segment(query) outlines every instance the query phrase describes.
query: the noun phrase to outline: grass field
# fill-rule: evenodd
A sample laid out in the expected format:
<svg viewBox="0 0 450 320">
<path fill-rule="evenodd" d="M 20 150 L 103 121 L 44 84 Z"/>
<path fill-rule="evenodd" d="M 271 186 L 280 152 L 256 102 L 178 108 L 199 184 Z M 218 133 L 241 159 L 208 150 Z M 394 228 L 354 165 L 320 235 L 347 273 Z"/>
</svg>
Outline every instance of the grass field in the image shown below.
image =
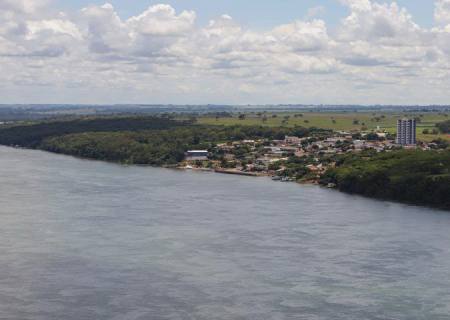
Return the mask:
<svg viewBox="0 0 450 320">
<path fill-rule="evenodd" d="M 294 126 L 315 127 L 336 130 L 350 131 L 373 130 L 378 128 L 392 133 L 396 132 L 396 120 L 403 117 L 416 117 L 420 119 L 417 130 L 418 139 L 424 141 L 430 141 L 438 138 L 442 138 L 450 141 L 450 135 L 434 134 L 429 134 L 425 135 L 421 132 L 426 128 L 431 130 L 435 128 L 436 123 L 450 119 L 450 115 L 434 113 L 415 114 L 395 113 L 365 113 L 361 112 L 357 113 L 319 113 L 307 112 L 303 113 L 298 112 L 294 113 L 264 113 L 260 114 L 252 113 L 245 114 L 245 119 L 239 119 L 239 113 L 227 118 L 206 116 L 198 118 L 198 123 L 202 124 L 223 125 L 254 125 L 277 126 Z M 262 120 L 266 117 L 266 121 Z"/>
</svg>

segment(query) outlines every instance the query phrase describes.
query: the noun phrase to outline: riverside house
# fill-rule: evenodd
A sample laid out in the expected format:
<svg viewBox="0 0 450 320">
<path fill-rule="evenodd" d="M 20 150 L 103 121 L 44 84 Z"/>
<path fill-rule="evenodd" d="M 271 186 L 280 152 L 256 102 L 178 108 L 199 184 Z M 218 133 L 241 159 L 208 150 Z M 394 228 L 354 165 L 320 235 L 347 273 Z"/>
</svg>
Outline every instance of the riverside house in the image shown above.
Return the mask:
<svg viewBox="0 0 450 320">
<path fill-rule="evenodd" d="M 204 161 L 208 160 L 208 158 L 209 152 L 206 150 L 190 150 L 185 153 L 186 161 Z"/>
</svg>

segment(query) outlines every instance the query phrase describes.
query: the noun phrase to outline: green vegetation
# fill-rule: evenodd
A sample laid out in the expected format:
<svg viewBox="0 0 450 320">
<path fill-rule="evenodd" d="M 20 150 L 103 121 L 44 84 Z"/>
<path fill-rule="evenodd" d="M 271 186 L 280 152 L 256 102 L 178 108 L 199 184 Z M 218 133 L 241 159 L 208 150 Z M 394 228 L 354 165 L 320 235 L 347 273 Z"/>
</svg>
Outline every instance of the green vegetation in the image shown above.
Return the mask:
<svg viewBox="0 0 450 320">
<path fill-rule="evenodd" d="M 0 144 L 4 145 L 37 148 L 47 138 L 51 137 L 77 133 L 92 132 L 112 132 L 127 131 L 152 130 L 159 130 L 188 125 L 190 121 L 176 121 L 165 118 L 149 117 L 116 117 L 106 118 L 98 117 L 96 118 L 80 118 L 64 121 L 56 121 L 40 122 L 33 124 L 12 126 L 7 128 L 0 129 Z"/>
<path fill-rule="evenodd" d="M 217 142 L 251 139 L 282 139 L 287 134 L 306 135 L 310 132 L 304 128 L 291 128 L 287 129 L 244 126 L 246 127 L 235 126 L 231 127 L 185 126 L 187 127 L 173 128 L 168 130 L 128 132 L 100 132 L 65 135 L 44 140 L 40 146 L 44 150 L 82 157 L 119 162 L 131 164 L 164 165 L 174 165 L 183 160 L 185 152 L 190 149 L 205 149 L 210 150 Z"/>
<path fill-rule="evenodd" d="M 442 133 L 450 134 L 448 133 L 450 133 L 450 120 L 447 120 L 449 121 L 445 121 L 437 124 L 436 125 Z"/>
<path fill-rule="evenodd" d="M 402 113 L 386 112 L 382 113 L 368 112 L 305 112 L 300 114 L 293 112 L 272 113 L 268 112 L 257 112 L 258 113 L 237 114 L 215 115 L 205 115 L 198 118 L 198 123 L 212 125 L 260 125 L 272 127 L 279 127 L 283 126 L 287 127 L 302 126 L 314 127 L 328 129 L 337 131 L 339 130 L 350 131 L 373 130 L 379 128 L 393 134 L 396 133 L 396 120 L 403 117 L 417 118 L 418 122 L 418 127 L 417 136 L 419 140 L 428 142 L 440 138 L 450 141 L 450 136 L 445 134 L 433 133 L 433 129 L 436 129 L 436 125 L 444 121 L 448 120 L 448 115 L 436 112 L 420 113 Z M 428 134 L 421 133 L 428 128 Z"/>
<path fill-rule="evenodd" d="M 53 152 L 94 159 L 133 164 L 164 165 L 173 165 L 183 160 L 184 152 L 190 149 L 211 149 L 216 143 L 230 141 L 248 139 L 284 139 L 285 135 L 307 136 L 311 130 L 302 127 L 284 128 L 277 128 L 258 126 L 203 126 L 185 122 L 181 122 L 155 117 L 141 118 L 80 119 L 71 121 L 60 121 L 34 124 L 25 126 L 17 126 L 0 130 L 0 144 L 41 149 Z"/>
<path fill-rule="evenodd" d="M 339 190 L 371 197 L 394 200 L 409 203 L 450 209 L 450 151 L 439 152 L 435 151 L 409 151 L 404 150 L 386 153 L 374 154 L 370 152 L 361 154 L 352 154 L 344 156 L 338 160 L 336 168 L 328 170 L 321 180 L 322 184 L 335 183 Z"/>
</svg>

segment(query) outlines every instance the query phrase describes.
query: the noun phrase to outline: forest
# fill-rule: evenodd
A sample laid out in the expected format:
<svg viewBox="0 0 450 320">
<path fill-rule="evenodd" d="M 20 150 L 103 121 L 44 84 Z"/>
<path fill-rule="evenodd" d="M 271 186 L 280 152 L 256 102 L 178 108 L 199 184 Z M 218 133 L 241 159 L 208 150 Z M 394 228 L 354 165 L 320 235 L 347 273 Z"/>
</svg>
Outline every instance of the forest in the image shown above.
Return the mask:
<svg viewBox="0 0 450 320">
<path fill-rule="evenodd" d="M 90 132 L 109 132 L 128 131 L 151 130 L 159 130 L 188 125 L 190 121 L 176 121 L 165 118 L 135 116 L 137 117 L 83 117 L 65 120 L 59 120 L 24 123 L 0 129 L 0 144 L 4 145 L 25 147 L 32 148 L 38 148 L 41 143 L 47 138 L 77 133 Z"/>
<path fill-rule="evenodd" d="M 351 154 L 340 157 L 334 169 L 328 170 L 321 180 L 322 184 L 334 183 L 340 191 L 388 200 L 392 200 L 419 205 L 427 205 L 450 210 L 450 150 L 440 151 L 399 150 L 391 152 L 385 152 L 377 154 L 371 151 L 360 154 Z"/>
</svg>

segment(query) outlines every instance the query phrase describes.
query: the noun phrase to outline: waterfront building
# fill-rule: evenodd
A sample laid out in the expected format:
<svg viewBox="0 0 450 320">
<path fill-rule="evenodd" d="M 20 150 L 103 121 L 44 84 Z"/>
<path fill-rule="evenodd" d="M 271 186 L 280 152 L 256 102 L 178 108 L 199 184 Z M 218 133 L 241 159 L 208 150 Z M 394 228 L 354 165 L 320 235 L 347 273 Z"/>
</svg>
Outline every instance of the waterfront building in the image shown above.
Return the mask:
<svg viewBox="0 0 450 320">
<path fill-rule="evenodd" d="M 208 156 L 209 154 L 207 150 L 188 150 L 185 155 L 187 161 L 203 161 L 208 160 Z"/>
<path fill-rule="evenodd" d="M 416 139 L 416 120 L 414 119 L 399 119 L 397 122 L 397 135 L 396 142 L 397 144 L 405 146 L 410 145 L 416 145 L 417 140 Z"/>
</svg>

